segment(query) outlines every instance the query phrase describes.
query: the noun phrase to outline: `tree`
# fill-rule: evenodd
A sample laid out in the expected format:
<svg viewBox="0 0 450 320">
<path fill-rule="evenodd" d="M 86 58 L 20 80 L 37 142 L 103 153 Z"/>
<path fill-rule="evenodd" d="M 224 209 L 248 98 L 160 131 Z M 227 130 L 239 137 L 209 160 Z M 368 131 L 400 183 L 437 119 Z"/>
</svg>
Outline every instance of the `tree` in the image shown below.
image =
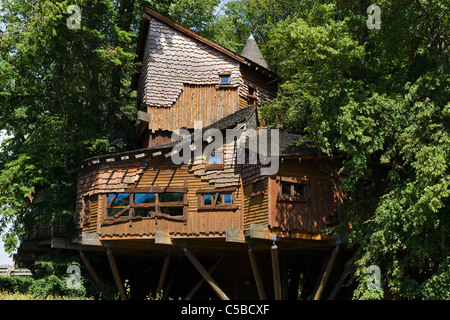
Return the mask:
<svg viewBox="0 0 450 320">
<path fill-rule="evenodd" d="M 266 57 L 283 80 L 277 99 L 263 107 L 263 113 L 272 123 L 303 132 L 305 140 L 313 141 L 324 153 L 342 161 L 341 173 L 345 178 L 342 185 L 346 191 L 353 192 L 360 178 L 375 179 L 377 166 L 387 170 L 383 182 L 385 186 L 384 194 L 372 204 L 372 210 L 362 210 L 359 202 L 350 201 L 346 205 L 340 232 L 348 233 L 349 243 L 356 251 L 353 263 L 356 267 L 355 276 L 358 286 L 354 293 L 355 298 L 448 299 L 450 295 L 448 242 L 450 226 L 449 206 L 450 184 L 449 168 L 450 158 L 449 52 L 448 47 L 449 32 L 448 15 L 450 7 L 443 1 L 428 2 L 418 1 L 378 1 L 381 11 L 381 29 L 366 29 L 368 1 L 351 2 L 347 1 L 317 1 L 308 16 L 302 15 L 280 22 L 271 30 L 266 44 L 263 48 Z M 365 270 L 371 264 L 379 265 L 382 271 L 383 288 L 376 293 L 367 289 Z"/>
</svg>

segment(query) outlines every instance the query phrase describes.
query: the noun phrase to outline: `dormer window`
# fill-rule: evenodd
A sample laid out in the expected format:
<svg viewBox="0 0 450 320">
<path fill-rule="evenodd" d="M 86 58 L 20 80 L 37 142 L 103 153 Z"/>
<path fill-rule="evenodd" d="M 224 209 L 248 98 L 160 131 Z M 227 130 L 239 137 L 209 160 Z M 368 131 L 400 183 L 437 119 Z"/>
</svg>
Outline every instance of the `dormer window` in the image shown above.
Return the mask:
<svg viewBox="0 0 450 320">
<path fill-rule="evenodd" d="M 219 76 L 219 85 L 230 85 L 231 83 L 231 73 L 220 73 Z"/>
</svg>

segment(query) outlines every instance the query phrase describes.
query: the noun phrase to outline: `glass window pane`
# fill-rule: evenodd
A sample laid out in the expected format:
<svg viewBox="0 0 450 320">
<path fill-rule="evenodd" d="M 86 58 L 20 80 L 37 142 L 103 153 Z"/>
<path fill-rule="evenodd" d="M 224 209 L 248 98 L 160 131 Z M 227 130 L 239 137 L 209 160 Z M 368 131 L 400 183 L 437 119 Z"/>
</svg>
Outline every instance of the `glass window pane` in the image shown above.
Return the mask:
<svg viewBox="0 0 450 320">
<path fill-rule="evenodd" d="M 112 207 L 124 207 L 129 205 L 130 198 L 130 194 L 128 193 L 119 193 L 114 201 L 114 202 L 112 205 Z"/>
<path fill-rule="evenodd" d="M 112 217 L 118 213 L 123 209 L 121 208 L 109 208 L 107 212 L 107 216 L 110 217 Z"/>
<path fill-rule="evenodd" d="M 172 216 L 183 216 L 183 207 L 160 207 L 160 213 L 165 214 Z"/>
<path fill-rule="evenodd" d="M 257 192 L 262 191 L 262 181 L 258 181 L 258 182 L 253 183 L 253 192 Z"/>
<path fill-rule="evenodd" d="M 134 215 L 136 216 L 147 217 L 151 211 L 155 211 L 155 208 L 153 207 L 147 207 L 145 208 L 134 208 Z"/>
<path fill-rule="evenodd" d="M 135 196 L 134 200 L 135 204 L 151 203 L 155 203 L 156 199 L 156 194 L 154 193 L 136 193 Z"/>
<path fill-rule="evenodd" d="M 221 76 L 220 77 L 220 84 L 229 84 L 230 82 L 230 76 L 228 75 L 223 75 Z"/>
<path fill-rule="evenodd" d="M 112 217 L 119 213 L 119 212 L 123 210 L 123 208 L 109 208 L 107 214 L 108 217 Z M 120 217 L 128 217 L 129 215 L 129 210 L 126 210 L 122 215 L 121 213 Z"/>
<path fill-rule="evenodd" d="M 295 184 L 294 187 L 294 196 L 296 197 L 300 197 L 300 196 L 304 197 L 305 195 L 305 186 L 302 184 Z"/>
<path fill-rule="evenodd" d="M 203 197 L 203 205 L 212 205 L 213 195 L 211 194 L 204 194 Z"/>
<path fill-rule="evenodd" d="M 209 164 L 219 164 L 221 163 L 220 154 L 211 154 L 209 157 L 208 165 Z"/>
<path fill-rule="evenodd" d="M 184 200 L 184 193 L 172 193 L 168 192 L 166 193 L 160 193 L 159 196 L 159 201 L 162 202 L 179 202 Z"/>
<path fill-rule="evenodd" d="M 290 197 L 291 193 L 291 185 L 290 183 L 286 183 L 282 182 L 281 185 L 282 190 L 281 191 L 282 195 L 289 195 Z"/>
<path fill-rule="evenodd" d="M 231 204 L 232 202 L 232 195 L 230 194 L 224 194 L 223 197 L 224 201 L 222 202 L 225 204 Z"/>
</svg>

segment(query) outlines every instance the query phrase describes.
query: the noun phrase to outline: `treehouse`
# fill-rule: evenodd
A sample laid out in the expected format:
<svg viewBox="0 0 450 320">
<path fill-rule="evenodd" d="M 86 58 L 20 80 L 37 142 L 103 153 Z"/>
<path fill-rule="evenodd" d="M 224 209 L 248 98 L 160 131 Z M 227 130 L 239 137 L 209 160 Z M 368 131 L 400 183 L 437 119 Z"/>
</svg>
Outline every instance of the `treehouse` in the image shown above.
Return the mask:
<svg viewBox="0 0 450 320">
<path fill-rule="evenodd" d="M 23 257 L 56 248 L 79 251 L 92 277 L 97 282 L 108 281 L 99 277 L 99 269 L 106 268 L 112 275 L 122 299 L 140 299 L 151 293 L 163 293 L 163 297 L 242 299 L 298 299 L 299 280 L 304 280 L 302 295 L 320 299 L 337 254 L 340 238 L 326 236 L 321 232 L 338 221 L 338 209 L 343 200 L 335 164 L 307 142 L 298 146 L 300 134 L 280 129 L 268 130 L 261 121 L 259 115 L 259 102 L 275 97 L 277 88 L 276 75 L 269 70 L 252 36 L 240 55 L 230 51 L 146 7 L 142 21 L 137 55 L 142 63 L 141 71 L 133 78 L 133 85 L 138 93 L 138 149 L 117 154 L 100 155 L 83 161 L 78 172 L 76 232 L 68 238 L 48 232 L 48 239 L 30 237 L 22 242 L 21 251 Z M 89 256 L 106 257 L 105 264 L 91 264 Z M 131 289 L 128 296 L 124 287 L 125 278 Z"/>
</svg>

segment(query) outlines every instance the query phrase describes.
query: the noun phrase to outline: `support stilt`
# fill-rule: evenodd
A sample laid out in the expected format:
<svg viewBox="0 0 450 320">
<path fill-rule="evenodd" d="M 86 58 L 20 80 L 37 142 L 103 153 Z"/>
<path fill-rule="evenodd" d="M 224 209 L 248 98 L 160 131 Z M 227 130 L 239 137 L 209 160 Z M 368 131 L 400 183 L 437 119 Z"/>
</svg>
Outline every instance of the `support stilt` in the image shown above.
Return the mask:
<svg viewBox="0 0 450 320">
<path fill-rule="evenodd" d="M 272 268 L 273 272 L 274 290 L 275 296 L 275 300 L 282 300 L 282 292 L 280 275 L 280 271 L 278 253 L 278 247 L 274 244 L 271 248 Z"/>
<path fill-rule="evenodd" d="M 117 287 L 119 291 L 120 298 L 123 300 L 127 300 L 127 297 L 124 286 L 121 279 L 116 263 L 115 259 L 110 249 L 107 249 L 107 257 L 113 274 L 116 284 Z"/>
<path fill-rule="evenodd" d="M 325 270 L 323 274 L 319 285 L 316 292 L 315 293 L 313 300 L 319 300 L 321 296 L 329 278 L 331 271 L 337 256 L 339 250 L 339 246 L 336 246 L 331 255 Z"/>
<path fill-rule="evenodd" d="M 248 253 L 252 269 L 256 284 L 260 300 L 265 300 L 267 299 L 266 295 L 258 265 L 255 254 L 252 247 L 248 246 Z"/>
<path fill-rule="evenodd" d="M 350 271 L 351 267 L 351 265 L 347 265 L 344 270 L 336 284 L 328 299 L 329 300 L 334 300 L 336 296 L 343 284 L 346 274 Z"/>
<path fill-rule="evenodd" d="M 101 283 L 100 279 L 97 274 L 95 270 L 88 259 L 87 258 L 82 251 L 79 251 L 80 257 L 83 262 L 88 270 L 91 276 L 97 285 L 100 285 Z"/>
<path fill-rule="evenodd" d="M 164 259 L 164 260 L 160 276 L 159 280 L 155 294 L 155 296 L 159 294 L 161 294 L 162 287 L 163 287 L 167 272 L 170 261 L 170 256 L 166 256 Z"/>
<path fill-rule="evenodd" d="M 193 295 L 198 291 L 205 281 L 205 279 L 203 276 L 197 283 L 186 296 L 184 299 L 185 300 L 191 299 Z M 207 272 L 210 274 L 212 274 L 217 267 L 219 265 L 223 258 L 223 256 L 222 256 L 209 268 Z"/>
<path fill-rule="evenodd" d="M 183 249 L 185 253 L 185 254 L 197 270 L 198 270 L 205 280 L 212 288 L 222 300 L 230 300 L 225 293 L 224 293 L 213 279 L 200 263 L 194 255 L 185 247 Z"/>
<path fill-rule="evenodd" d="M 170 278 L 165 291 L 164 292 L 162 300 L 167 300 L 169 296 L 174 280 L 178 271 L 181 260 L 181 258 L 179 257 L 176 262 L 171 274 Z"/>
</svg>

